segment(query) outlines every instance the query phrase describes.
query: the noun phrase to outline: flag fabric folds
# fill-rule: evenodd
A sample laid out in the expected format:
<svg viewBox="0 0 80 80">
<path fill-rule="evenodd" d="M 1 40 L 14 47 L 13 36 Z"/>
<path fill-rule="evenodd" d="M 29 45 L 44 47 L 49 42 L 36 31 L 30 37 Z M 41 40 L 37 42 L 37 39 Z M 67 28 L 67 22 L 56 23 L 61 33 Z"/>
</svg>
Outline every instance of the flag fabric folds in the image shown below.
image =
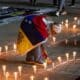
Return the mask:
<svg viewBox="0 0 80 80">
<path fill-rule="evenodd" d="M 20 55 L 23 55 L 27 53 L 31 50 L 33 49 L 39 45 L 43 43 L 48 36 L 47 30 L 46 29 L 46 25 L 42 19 L 46 17 L 45 16 L 39 15 L 28 15 L 30 16 L 26 16 L 22 22 L 20 26 L 18 35 L 17 44 L 17 50 Z"/>
</svg>

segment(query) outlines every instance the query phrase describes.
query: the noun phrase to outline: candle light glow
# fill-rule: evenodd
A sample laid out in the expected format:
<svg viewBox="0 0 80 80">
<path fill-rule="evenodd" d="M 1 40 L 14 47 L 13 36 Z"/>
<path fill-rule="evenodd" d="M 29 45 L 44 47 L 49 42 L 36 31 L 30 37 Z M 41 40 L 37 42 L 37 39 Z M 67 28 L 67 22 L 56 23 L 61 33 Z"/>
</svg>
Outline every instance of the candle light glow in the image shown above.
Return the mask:
<svg viewBox="0 0 80 80">
<path fill-rule="evenodd" d="M 22 66 L 18 66 L 18 70 L 20 77 L 22 74 Z"/>
<path fill-rule="evenodd" d="M 16 72 L 12 73 L 14 74 L 14 80 L 18 80 L 18 73 Z"/>
<path fill-rule="evenodd" d="M 35 65 L 32 66 L 33 68 L 34 73 L 38 72 L 37 71 L 37 66 Z"/>
<path fill-rule="evenodd" d="M 35 77 L 32 75 L 30 76 L 30 80 L 34 80 Z"/>
<path fill-rule="evenodd" d="M 2 65 L 2 68 L 4 76 L 5 76 L 6 72 L 6 65 Z"/>
<path fill-rule="evenodd" d="M 60 64 L 62 62 L 62 58 L 60 56 L 58 57 L 57 58 Z"/>
<path fill-rule="evenodd" d="M 8 46 L 6 44 L 5 48 L 6 54 L 8 51 Z"/>
<path fill-rule="evenodd" d="M 67 63 L 69 60 L 69 53 L 64 54 L 66 55 Z"/>
</svg>

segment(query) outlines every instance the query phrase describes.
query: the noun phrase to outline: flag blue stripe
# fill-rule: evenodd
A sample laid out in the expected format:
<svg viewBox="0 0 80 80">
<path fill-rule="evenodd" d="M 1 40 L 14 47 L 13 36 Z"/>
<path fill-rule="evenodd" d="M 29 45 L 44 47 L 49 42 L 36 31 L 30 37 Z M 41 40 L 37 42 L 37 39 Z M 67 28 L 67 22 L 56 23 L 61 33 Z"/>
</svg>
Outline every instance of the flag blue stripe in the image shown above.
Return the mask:
<svg viewBox="0 0 80 80">
<path fill-rule="evenodd" d="M 24 20 L 21 25 L 21 28 L 22 30 L 28 38 L 33 45 L 37 44 L 38 43 L 43 41 L 44 39 L 40 32 L 38 31 L 32 21 L 31 20 L 31 24 L 27 21 L 26 23 L 25 20 Z M 29 19 L 29 21 L 30 21 L 30 20 Z"/>
</svg>

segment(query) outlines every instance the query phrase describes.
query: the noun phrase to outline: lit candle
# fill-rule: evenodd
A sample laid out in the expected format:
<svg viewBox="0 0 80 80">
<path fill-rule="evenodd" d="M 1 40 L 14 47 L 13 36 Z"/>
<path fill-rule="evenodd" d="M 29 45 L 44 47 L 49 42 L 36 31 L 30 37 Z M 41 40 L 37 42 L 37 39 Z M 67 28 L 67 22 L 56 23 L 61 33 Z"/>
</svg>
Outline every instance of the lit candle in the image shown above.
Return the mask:
<svg viewBox="0 0 80 80">
<path fill-rule="evenodd" d="M 44 64 L 43 62 L 44 70 L 48 69 L 47 68 L 47 63 L 45 61 Z"/>
<path fill-rule="evenodd" d="M 69 53 L 64 54 L 66 55 L 67 63 L 69 60 Z"/>
<path fill-rule="evenodd" d="M 8 46 L 6 44 L 5 48 L 6 54 L 8 51 Z"/>
<path fill-rule="evenodd" d="M 56 37 L 52 37 L 53 41 L 54 45 L 56 41 Z"/>
<path fill-rule="evenodd" d="M 0 54 L 1 56 L 2 48 L 2 47 L 0 47 Z"/>
<path fill-rule="evenodd" d="M 77 26 L 78 25 L 73 25 L 73 30 L 75 30 Z"/>
<path fill-rule="evenodd" d="M 20 77 L 22 73 L 22 66 L 18 66 L 18 70 Z"/>
<path fill-rule="evenodd" d="M 69 24 L 67 23 L 65 23 L 65 27 L 68 29 Z"/>
<path fill-rule="evenodd" d="M 61 24 L 63 25 L 64 23 L 62 20 Z"/>
<path fill-rule="evenodd" d="M 6 72 L 5 77 L 6 80 L 8 80 L 9 76 L 9 72 Z"/>
<path fill-rule="evenodd" d="M 14 80 L 18 80 L 18 72 L 17 72 L 12 73 L 14 74 Z"/>
<path fill-rule="evenodd" d="M 79 19 L 76 17 L 74 17 L 74 21 L 77 21 Z"/>
<path fill-rule="evenodd" d="M 66 18 L 65 23 L 67 23 L 68 25 L 69 21 L 68 18 L 67 20 Z"/>
<path fill-rule="evenodd" d="M 35 77 L 32 75 L 30 76 L 30 80 L 34 80 Z"/>
<path fill-rule="evenodd" d="M 5 76 L 6 72 L 6 65 L 2 65 L 2 68 L 4 76 Z"/>
<path fill-rule="evenodd" d="M 58 57 L 57 58 L 60 64 L 62 61 L 62 60 L 60 56 Z"/>
<path fill-rule="evenodd" d="M 65 43 L 67 46 L 68 42 L 68 39 L 65 39 Z"/>
<path fill-rule="evenodd" d="M 44 80 L 49 80 L 49 78 L 47 77 L 45 77 Z"/>
<path fill-rule="evenodd" d="M 53 70 L 55 66 L 54 62 L 53 61 L 52 66 Z"/>
<path fill-rule="evenodd" d="M 33 68 L 34 73 L 38 72 L 37 71 L 37 66 L 35 65 L 32 66 Z"/>
<path fill-rule="evenodd" d="M 77 32 L 76 31 L 76 29 L 77 25 L 73 25 L 73 33 Z"/>
<path fill-rule="evenodd" d="M 13 45 L 13 50 L 16 52 L 17 47 L 15 42 Z"/>
<path fill-rule="evenodd" d="M 77 52 L 75 51 L 73 51 L 73 60 L 77 59 L 76 58 L 76 56 Z"/>
</svg>

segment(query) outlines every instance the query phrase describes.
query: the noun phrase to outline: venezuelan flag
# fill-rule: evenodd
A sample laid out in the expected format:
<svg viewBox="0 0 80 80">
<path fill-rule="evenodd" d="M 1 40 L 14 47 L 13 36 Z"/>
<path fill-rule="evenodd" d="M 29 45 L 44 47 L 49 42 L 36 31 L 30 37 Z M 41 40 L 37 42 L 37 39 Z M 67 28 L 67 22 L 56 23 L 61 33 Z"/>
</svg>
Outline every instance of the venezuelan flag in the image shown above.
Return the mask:
<svg viewBox="0 0 80 80">
<path fill-rule="evenodd" d="M 27 53 L 31 50 L 38 46 L 39 45 L 43 43 L 44 40 L 45 42 L 45 40 L 48 36 L 47 30 L 46 29 L 46 25 L 43 21 L 42 19 L 45 17 L 41 15 L 28 15 L 30 16 L 26 16 L 22 22 L 20 26 L 19 31 L 17 42 L 17 50 L 20 55 L 23 55 Z"/>
</svg>

